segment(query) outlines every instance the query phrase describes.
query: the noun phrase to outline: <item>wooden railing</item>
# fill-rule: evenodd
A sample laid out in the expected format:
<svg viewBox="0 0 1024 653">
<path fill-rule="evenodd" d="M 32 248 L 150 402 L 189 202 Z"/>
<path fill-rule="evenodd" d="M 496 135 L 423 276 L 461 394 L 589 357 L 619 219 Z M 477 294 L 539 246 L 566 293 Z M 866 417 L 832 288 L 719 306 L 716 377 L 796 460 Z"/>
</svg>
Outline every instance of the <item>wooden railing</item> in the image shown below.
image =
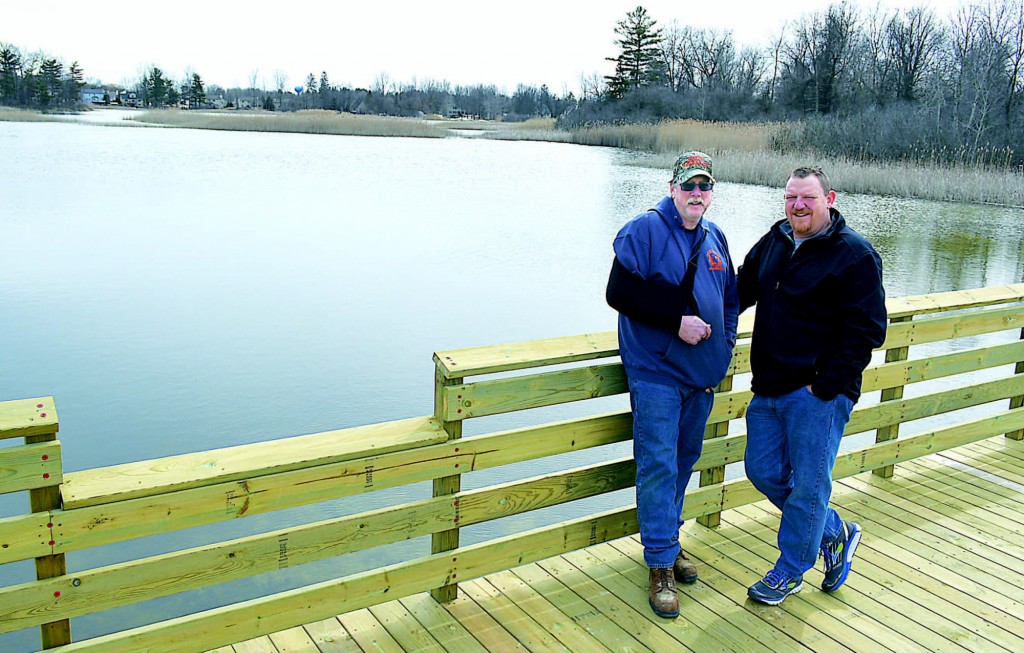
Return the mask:
<svg viewBox="0 0 1024 653">
<path fill-rule="evenodd" d="M 0 520 L 0 563 L 36 559 L 39 580 L 0 589 L 0 633 L 41 626 L 43 647 L 62 652 L 203 651 L 427 590 L 442 600 L 452 597 L 456 583 L 637 532 L 635 507 L 627 506 L 469 545 L 459 545 L 462 527 L 629 488 L 634 482 L 634 464 L 629 456 L 462 492 L 460 479 L 468 473 L 631 440 L 631 415 L 625 409 L 462 438 L 465 420 L 626 393 L 627 388 L 614 332 L 436 353 L 435 407 L 431 416 L 63 474 L 52 398 L 0 403 L 0 438 L 25 438 L 26 444 L 0 450 L 0 492 L 29 491 L 31 513 Z M 881 391 L 878 402 L 867 395 L 854 411 L 846 435 L 876 431 L 877 443 L 840 453 L 833 473 L 838 478 L 872 470 L 887 473 L 899 462 L 1002 433 L 1020 440 L 1024 431 L 1024 284 L 889 300 L 890 327 L 884 346 L 886 361 L 872 364 L 864 375 L 864 392 Z M 407 561 L 332 580 L 73 643 L 68 623 L 74 617 L 427 535 L 432 536 L 432 550 Z M 77 550 L 425 481 L 433 481 L 434 496 L 385 508 L 72 573 L 65 572 L 64 556 Z M 699 469 L 702 486 L 688 493 L 683 516 L 714 525 L 720 512 L 762 498 L 744 477 L 726 480 L 725 467 L 743 460 L 745 437 L 737 423 L 752 396 L 742 380 L 749 369 L 749 316 L 744 315 L 730 373 L 716 395 Z M 908 436 L 898 432 L 902 423 L 989 403 L 984 416 L 950 416 L 946 426 Z M 960 341 L 940 354 L 914 359 L 915 345 L 1005 332 L 986 345 Z M 955 382 L 923 385 L 913 398 L 903 398 L 904 387 L 948 376 Z"/>
</svg>

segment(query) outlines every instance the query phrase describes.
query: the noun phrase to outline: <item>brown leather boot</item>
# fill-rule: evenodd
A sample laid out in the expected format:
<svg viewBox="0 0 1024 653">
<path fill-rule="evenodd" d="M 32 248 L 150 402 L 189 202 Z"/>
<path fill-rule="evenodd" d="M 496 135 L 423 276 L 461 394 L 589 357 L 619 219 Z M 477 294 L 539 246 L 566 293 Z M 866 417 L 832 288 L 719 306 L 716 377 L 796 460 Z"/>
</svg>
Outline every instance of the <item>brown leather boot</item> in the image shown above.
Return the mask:
<svg viewBox="0 0 1024 653">
<path fill-rule="evenodd" d="M 673 568 L 675 579 L 683 583 L 689 584 L 698 581 L 698 573 L 696 567 L 687 557 L 681 549 L 674 563 Z"/>
<path fill-rule="evenodd" d="M 672 569 L 666 568 L 650 569 L 649 580 L 649 603 L 655 614 L 664 618 L 676 618 L 679 614 L 679 600 Z"/>
</svg>

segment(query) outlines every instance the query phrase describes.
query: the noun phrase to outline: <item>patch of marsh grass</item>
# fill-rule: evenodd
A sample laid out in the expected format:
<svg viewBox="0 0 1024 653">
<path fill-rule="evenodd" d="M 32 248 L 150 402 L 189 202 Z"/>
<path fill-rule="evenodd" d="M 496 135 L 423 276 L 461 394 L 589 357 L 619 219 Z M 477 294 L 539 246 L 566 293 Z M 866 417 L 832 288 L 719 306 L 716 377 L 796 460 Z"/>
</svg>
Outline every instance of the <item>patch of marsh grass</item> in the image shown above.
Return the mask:
<svg viewBox="0 0 1024 653">
<path fill-rule="evenodd" d="M 554 129 L 554 122 L 540 123 L 533 129 L 514 129 L 502 130 L 493 137 L 511 140 L 551 140 L 585 145 L 615 147 L 656 153 L 677 152 L 688 150 L 720 150 L 761 151 L 769 148 L 776 125 L 772 123 L 715 123 L 690 120 L 668 120 L 653 124 L 604 124 L 586 125 L 567 130 Z"/>
<path fill-rule="evenodd" d="M 763 151 L 716 150 L 709 148 L 707 152 L 714 158 L 716 179 L 734 182 L 761 185 L 783 189 L 791 171 L 800 166 L 818 165 L 825 169 L 837 191 L 886 196 L 910 197 L 919 199 L 987 204 L 1024 208 L 1024 172 L 1008 170 L 967 169 L 945 165 L 901 162 L 883 163 L 868 163 L 841 157 L 824 157 L 811 153 L 778 153 Z M 670 169 L 677 155 L 673 152 L 645 156 L 637 164 L 666 170 Z"/>
<path fill-rule="evenodd" d="M 441 138 L 447 135 L 434 122 L 385 116 L 367 116 L 321 110 L 306 110 L 295 112 L 233 111 L 227 112 L 199 111 L 155 110 L 147 111 L 132 119 L 138 122 L 186 128 L 237 131 L 276 132 L 371 136 L 395 136 Z"/>
<path fill-rule="evenodd" d="M 46 114 L 32 110 L 12 108 L 4 108 L 0 110 L 0 121 L 13 122 L 67 122 L 67 117 L 62 115 Z"/>
</svg>

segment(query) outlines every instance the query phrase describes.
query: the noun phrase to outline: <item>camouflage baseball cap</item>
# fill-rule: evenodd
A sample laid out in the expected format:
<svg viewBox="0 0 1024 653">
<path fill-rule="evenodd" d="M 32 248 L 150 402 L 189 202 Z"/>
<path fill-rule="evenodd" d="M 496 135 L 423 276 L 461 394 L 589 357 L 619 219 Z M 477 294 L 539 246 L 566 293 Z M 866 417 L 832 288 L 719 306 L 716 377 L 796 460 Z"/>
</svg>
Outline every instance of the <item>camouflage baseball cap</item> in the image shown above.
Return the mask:
<svg viewBox="0 0 1024 653">
<path fill-rule="evenodd" d="M 697 151 L 691 151 L 683 154 L 677 159 L 673 167 L 673 172 L 672 183 L 682 183 L 697 175 L 706 175 L 713 183 L 715 180 L 712 174 L 712 160 L 707 154 Z"/>
</svg>

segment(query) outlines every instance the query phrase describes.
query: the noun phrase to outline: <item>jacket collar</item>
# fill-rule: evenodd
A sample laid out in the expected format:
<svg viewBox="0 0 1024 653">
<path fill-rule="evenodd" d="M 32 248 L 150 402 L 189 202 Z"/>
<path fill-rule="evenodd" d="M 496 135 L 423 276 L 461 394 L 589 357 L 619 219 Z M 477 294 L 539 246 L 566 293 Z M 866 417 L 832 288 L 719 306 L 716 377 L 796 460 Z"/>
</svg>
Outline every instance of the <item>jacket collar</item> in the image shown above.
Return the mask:
<svg viewBox="0 0 1024 653">
<path fill-rule="evenodd" d="M 682 217 L 679 213 L 671 197 L 672 196 L 665 196 L 654 209 L 670 226 L 674 227 L 685 228 Z M 706 232 L 710 231 L 707 225 L 707 220 L 702 216 L 697 226 Z"/>
</svg>

